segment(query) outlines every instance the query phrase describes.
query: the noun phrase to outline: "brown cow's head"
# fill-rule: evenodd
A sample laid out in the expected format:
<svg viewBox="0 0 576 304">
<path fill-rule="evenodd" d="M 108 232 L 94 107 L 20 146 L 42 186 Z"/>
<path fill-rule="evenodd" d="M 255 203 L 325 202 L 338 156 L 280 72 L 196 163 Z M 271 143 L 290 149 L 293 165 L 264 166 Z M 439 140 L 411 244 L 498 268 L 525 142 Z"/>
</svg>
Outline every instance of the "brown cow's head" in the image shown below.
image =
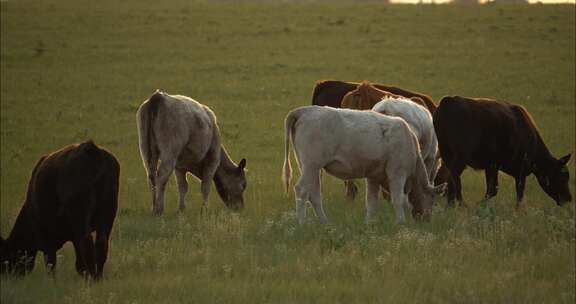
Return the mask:
<svg viewBox="0 0 576 304">
<path fill-rule="evenodd" d="M 247 183 L 244 170 L 246 165 L 246 160 L 242 159 L 236 167 L 229 170 L 224 174 L 220 175 L 214 179 L 217 190 L 223 201 L 227 207 L 235 211 L 241 211 L 244 207 L 243 193 L 247 187 Z"/>
<path fill-rule="evenodd" d="M 347 93 L 342 99 L 341 104 L 341 108 L 356 109 L 360 109 L 359 107 L 361 103 L 362 99 L 362 97 L 358 91 L 357 90 L 353 90 L 353 91 Z"/>
<path fill-rule="evenodd" d="M 558 205 L 562 205 L 566 202 L 572 201 L 572 197 L 568 186 L 569 178 L 569 172 L 566 165 L 570 159 L 571 153 L 559 159 L 551 161 L 546 167 L 540 168 L 537 174 L 536 174 L 538 182 L 542 188 L 549 196 L 555 200 Z"/>
<path fill-rule="evenodd" d="M 367 81 L 363 81 L 363 82 L 359 84 L 357 88 L 344 95 L 341 102 L 341 108 L 346 108 L 360 110 L 370 110 L 375 103 L 381 99 L 373 96 L 376 89 Z"/>
</svg>

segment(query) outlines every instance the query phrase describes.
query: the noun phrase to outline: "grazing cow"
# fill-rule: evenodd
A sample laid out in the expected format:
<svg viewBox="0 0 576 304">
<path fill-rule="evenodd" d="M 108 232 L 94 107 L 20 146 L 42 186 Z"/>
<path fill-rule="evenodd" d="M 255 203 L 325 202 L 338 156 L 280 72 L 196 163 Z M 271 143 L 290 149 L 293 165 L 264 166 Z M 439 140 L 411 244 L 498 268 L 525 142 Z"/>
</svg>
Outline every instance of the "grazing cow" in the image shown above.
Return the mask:
<svg viewBox="0 0 576 304">
<path fill-rule="evenodd" d="M 460 175 L 467 165 L 478 170 L 485 169 L 486 187 L 485 201 L 497 194 L 498 178 L 498 170 L 503 171 L 516 179 L 517 207 L 522 202 L 526 176 L 534 174 L 543 190 L 560 205 L 572 199 L 568 187 L 569 175 L 566 165 L 570 158 L 570 154 L 558 159 L 553 157 L 544 143 L 532 118 L 526 109 L 518 105 L 487 99 L 479 99 L 454 96 L 442 98 L 433 120 L 442 158 L 450 171 L 451 175 L 448 191 L 448 203 L 452 207 L 455 199 L 462 202 Z"/>
<path fill-rule="evenodd" d="M 382 185 L 390 190 L 397 222 L 405 221 L 403 206 L 409 201 L 413 207 L 412 213 L 415 218 L 428 217 L 433 204 L 434 194 L 442 190 L 445 185 L 435 188 L 429 184 L 427 173 L 421 156 L 417 138 L 403 119 L 379 114 L 372 111 L 359 111 L 313 106 L 296 108 L 288 114 L 285 121 L 285 153 L 283 175 L 285 186 L 288 192 L 292 170 L 289 157 L 290 139 L 293 143 L 295 152 L 301 171 L 301 175 L 295 187 L 297 217 L 301 224 L 305 219 L 305 202 L 310 201 L 319 220 L 324 223 L 328 221 L 322 208 L 320 178 L 320 170 L 323 169 L 330 174 L 341 179 L 367 178 L 367 189 L 366 204 L 367 212 L 366 221 L 371 220 L 375 212 L 379 192 Z M 328 134 L 323 130 L 332 130 Z"/>
<path fill-rule="evenodd" d="M 97 279 L 101 278 L 107 257 L 109 237 L 116 214 L 119 185 L 119 173 L 120 167 L 115 157 L 110 153 L 98 147 L 91 140 L 81 144 L 71 145 L 41 158 L 33 170 L 29 183 L 25 200 L 11 232 L 7 240 L 0 238 L 0 266 L 2 273 L 26 274 L 33 270 L 36 255 L 39 250 L 44 253 L 45 262 L 49 272 L 53 274 L 56 266 L 56 252 L 68 241 L 72 241 L 76 255 L 76 269 L 80 274 Z M 95 231 L 95 241 L 91 235 Z"/>
<path fill-rule="evenodd" d="M 386 97 L 373 106 L 372 110 L 381 114 L 399 117 L 405 120 L 411 128 L 419 142 L 421 153 L 428 175 L 430 183 L 434 183 L 439 162 L 438 145 L 430 112 L 423 106 L 405 98 L 394 98 Z"/>
<path fill-rule="evenodd" d="M 313 90 L 312 105 L 327 106 L 336 108 L 340 108 L 343 97 L 349 92 L 356 89 L 360 83 L 339 81 L 337 80 L 325 80 L 323 81 L 317 81 Z M 413 97 L 419 97 L 426 103 L 426 107 L 433 113 L 436 106 L 430 97 L 426 95 L 406 90 L 395 86 L 379 84 L 373 84 L 376 88 L 393 94 L 403 96 L 408 98 Z"/>
<path fill-rule="evenodd" d="M 342 99 L 341 106 L 343 108 L 362 110 L 372 109 L 375 104 L 379 102 L 384 98 L 389 97 L 398 99 L 399 98 L 408 98 L 401 95 L 395 94 L 379 89 L 365 80 L 364 82 L 360 83 L 357 88 L 345 94 Z M 417 97 L 410 97 L 409 100 L 425 108 L 431 113 L 435 112 L 436 105 L 430 101 L 421 97 L 415 96 Z M 435 181 L 434 181 L 436 185 L 442 184 L 448 180 L 448 171 L 443 165 L 439 169 L 435 169 L 432 175 L 437 177 Z M 347 197 L 353 200 L 357 192 L 357 188 L 352 180 L 345 183 Z M 431 160 L 427 164 L 427 168 L 430 169 L 432 165 Z"/>
<path fill-rule="evenodd" d="M 220 134 L 214 113 L 207 107 L 186 96 L 174 95 L 169 95 L 163 92 L 157 91 L 140 106 L 137 112 L 137 117 L 140 153 L 147 173 L 152 193 L 153 212 L 158 215 L 163 212 L 164 204 L 164 193 L 166 184 L 173 171 L 175 172 L 179 194 L 179 210 L 183 211 L 185 207 L 184 197 L 188 189 L 185 173 L 189 172 L 201 180 L 201 190 L 203 198 L 203 210 L 207 208 L 208 197 L 212 180 L 214 180 L 216 189 L 226 206 L 234 210 L 240 210 L 244 206 L 243 193 L 246 188 L 246 180 L 244 170 L 247 161 L 243 158 L 237 166 L 231 159 L 221 142 Z"/>
</svg>

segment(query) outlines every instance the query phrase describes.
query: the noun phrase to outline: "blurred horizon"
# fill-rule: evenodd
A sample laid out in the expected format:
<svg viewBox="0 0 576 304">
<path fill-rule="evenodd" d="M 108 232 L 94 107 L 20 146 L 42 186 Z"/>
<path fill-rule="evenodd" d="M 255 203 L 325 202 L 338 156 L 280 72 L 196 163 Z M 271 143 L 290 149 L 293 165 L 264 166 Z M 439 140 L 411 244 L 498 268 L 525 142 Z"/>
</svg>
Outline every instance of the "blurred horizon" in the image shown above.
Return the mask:
<svg viewBox="0 0 576 304">
<path fill-rule="evenodd" d="M 576 0 L 368 0 L 368 1 L 389 3 L 390 4 L 445 4 L 449 3 L 458 4 L 467 4 L 471 5 L 480 4 L 491 4 L 489 3 L 498 4 L 561 4 L 576 4 Z M 15 0 L 0 0 L 0 2 L 11 2 Z M 279 0 L 279 2 L 291 2 L 293 1 L 287 0 Z M 250 3 L 250 0 L 245 1 Z M 275 2 L 273 0 L 269 2 Z"/>
<path fill-rule="evenodd" d="M 536 4 L 534 5 L 543 4 L 576 4 L 576 0 L 497 0 L 493 1 L 481 0 L 388 0 L 392 4 L 429 4 L 433 3 L 438 4 L 445 4 L 449 3 L 460 4 L 488 4 L 492 2 L 500 4 Z"/>
</svg>

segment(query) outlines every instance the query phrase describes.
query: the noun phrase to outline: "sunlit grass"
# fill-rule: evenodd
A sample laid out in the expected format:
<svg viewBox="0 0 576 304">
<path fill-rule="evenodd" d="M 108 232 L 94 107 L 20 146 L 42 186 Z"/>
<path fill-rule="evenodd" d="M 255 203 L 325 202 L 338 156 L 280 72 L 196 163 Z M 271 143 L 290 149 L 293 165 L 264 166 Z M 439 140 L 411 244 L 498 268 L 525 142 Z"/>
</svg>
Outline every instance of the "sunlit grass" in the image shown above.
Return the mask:
<svg viewBox="0 0 576 304">
<path fill-rule="evenodd" d="M 324 208 L 331 223 L 319 226 L 310 209 L 305 225 L 296 225 L 293 194 L 285 195 L 280 179 L 283 153 L 283 117 L 293 107 L 309 104 L 313 83 L 319 79 L 371 80 L 396 84 L 429 94 L 436 100 L 445 95 L 494 97 L 522 104 L 532 113 L 550 150 L 556 157 L 575 151 L 575 6 L 386 6 L 374 2 L 362 4 L 303 1 L 294 3 L 175 1 L 102 1 L 91 3 L 68 1 L 10 1 L 1 3 L 0 69 L 1 79 L 1 148 L 0 235 L 7 236 L 20 207 L 32 166 L 40 156 L 71 142 L 92 138 L 113 152 L 121 162 L 120 208 L 112 235 L 109 258 L 102 283 L 92 284 L 82 281 L 74 270 L 74 250 L 69 243 L 59 252 L 56 280 L 46 275 L 40 255 L 32 275 L 21 279 L 2 278 L 0 290 L 1 303 L 203 303 L 362 303 L 373 302 L 396 303 L 574 303 L 576 279 L 574 203 L 558 208 L 530 176 L 522 209 L 515 210 L 514 180 L 501 173 L 499 194 L 486 207 L 479 204 L 484 192 L 484 175 L 467 169 L 462 179 L 468 209 L 444 209 L 445 201 L 439 200 L 430 223 L 395 224 L 390 204 L 382 201 L 376 224 L 364 224 L 363 182 L 360 197 L 354 202 L 345 201 L 342 182 L 326 175 L 323 179 Z M 213 190 L 208 215 L 200 216 L 199 183 L 191 177 L 186 212 L 178 214 L 175 182 L 168 183 L 165 215 L 152 217 L 149 191 L 138 151 L 135 112 L 139 104 L 157 88 L 192 97 L 210 106 L 216 112 L 225 144 L 234 160 L 248 159 L 248 185 L 245 210 L 239 214 L 228 212 Z"/>
</svg>

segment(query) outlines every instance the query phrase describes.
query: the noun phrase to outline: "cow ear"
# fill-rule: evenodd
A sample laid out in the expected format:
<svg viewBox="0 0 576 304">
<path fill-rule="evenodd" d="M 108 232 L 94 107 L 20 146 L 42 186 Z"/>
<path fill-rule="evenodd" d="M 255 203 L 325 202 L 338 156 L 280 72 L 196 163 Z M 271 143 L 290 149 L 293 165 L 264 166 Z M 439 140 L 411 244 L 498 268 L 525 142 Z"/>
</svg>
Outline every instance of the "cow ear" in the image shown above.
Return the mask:
<svg viewBox="0 0 576 304">
<path fill-rule="evenodd" d="M 571 155 L 572 154 L 567 154 L 567 155 L 559 159 L 560 162 L 564 165 L 566 165 L 570 159 Z"/>
<path fill-rule="evenodd" d="M 238 167 L 239 171 L 245 170 L 244 169 L 246 165 L 246 159 L 244 158 L 239 162 Z"/>
</svg>

